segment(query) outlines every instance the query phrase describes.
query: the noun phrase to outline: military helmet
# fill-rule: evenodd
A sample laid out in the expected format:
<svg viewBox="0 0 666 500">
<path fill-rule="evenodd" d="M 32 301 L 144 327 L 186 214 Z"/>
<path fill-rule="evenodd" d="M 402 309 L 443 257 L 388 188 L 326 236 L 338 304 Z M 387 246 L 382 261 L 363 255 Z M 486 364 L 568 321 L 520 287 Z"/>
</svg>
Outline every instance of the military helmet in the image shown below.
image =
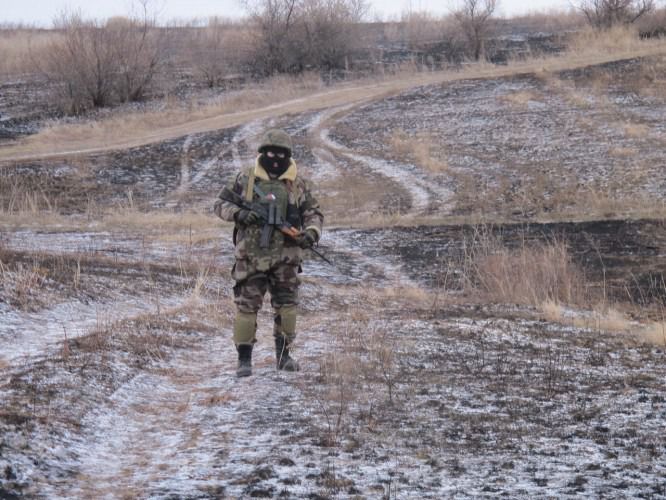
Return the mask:
<svg viewBox="0 0 666 500">
<path fill-rule="evenodd" d="M 292 141 L 290 135 L 282 129 L 270 129 L 263 134 L 260 144 L 258 148 L 258 152 L 263 152 L 263 149 L 270 146 L 278 147 L 286 149 L 291 156 L 292 150 Z"/>
</svg>

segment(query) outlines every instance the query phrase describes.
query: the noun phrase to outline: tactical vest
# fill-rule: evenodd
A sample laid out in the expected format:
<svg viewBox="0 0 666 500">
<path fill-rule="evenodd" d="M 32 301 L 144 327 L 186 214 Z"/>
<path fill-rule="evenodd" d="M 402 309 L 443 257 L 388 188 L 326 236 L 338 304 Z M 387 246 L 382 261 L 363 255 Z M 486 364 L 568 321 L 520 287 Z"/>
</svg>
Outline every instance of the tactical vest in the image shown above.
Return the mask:
<svg viewBox="0 0 666 500">
<path fill-rule="evenodd" d="M 297 228 L 301 229 L 301 222 L 297 196 L 293 196 L 294 203 L 290 203 L 290 194 L 286 181 L 274 179 L 269 180 L 257 179 L 251 174 L 244 194 L 246 199 L 251 198 L 247 190 L 252 189 L 252 201 L 260 203 L 266 207 L 271 216 L 273 223 L 278 225 L 282 222 L 286 221 Z M 266 271 L 281 261 L 286 236 L 276 227 L 266 227 L 266 225 L 251 225 L 245 229 L 244 240 L 245 248 L 249 259 L 256 269 L 261 272 Z"/>
</svg>

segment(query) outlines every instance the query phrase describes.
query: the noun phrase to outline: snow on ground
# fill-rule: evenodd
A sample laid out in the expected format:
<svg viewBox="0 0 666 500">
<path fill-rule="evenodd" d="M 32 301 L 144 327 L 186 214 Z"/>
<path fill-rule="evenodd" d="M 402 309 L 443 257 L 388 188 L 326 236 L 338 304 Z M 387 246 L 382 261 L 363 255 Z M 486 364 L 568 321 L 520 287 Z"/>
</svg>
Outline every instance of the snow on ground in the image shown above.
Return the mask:
<svg viewBox="0 0 666 500">
<path fill-rule="evenodd" d="M 126 259 L 149 263 L 171 262 L 180 260 L 184 262 L 193 259 L 213 256 L 217 263 L 227 265 L 231 263 L 232 243 L 224 236 L 227 232 L 220 230 L 220 239 L 210 239 L 192 244 L 186 242 L 168 241 L 138 232 L 134 233 L 117 231 L 112 232 L 106 231 L 95 232 L 91 231 L 51 232 L 27 230 L 20 230 L 13 232 L 3 232 L 1 240 L 4 247 L 12 250 L 49 253 L 55 251 L 60 253 L 84 256 L 101 256 L 122 261 Z"/>
<path fill-rule="evenodd" d="M 315 257 L 306 260 L 296 354 L 304 370 L 297 374 L 276 372 L 271 335 L 272 316 L 266 304 L 260 315 L 252 378 L 235 379 L 236 354 L 231 342 L 230 237 L 189 247 L 115 232 L 57 233 L 26 231 L 3 233 L 3 248 L 27 260 L 41 252 L 60 252 L 64 258 L 92 257 L 85 279 L 99 273 L 99 281 L 82 280 L 105 300 L 84 300 L 83 292 L 65 293 L 63 283 L 49 283 L 58 302 L 21 310 L 2 304 L 2 354 L 15 353 L 0 360 L 0 496 L 59 498 L 415 498 L 666 497 L 665 435 L 666 431 L 665 349 L 609 333 L 546 323 L 529 309 L 469 303 L 439 288 L 438 266 L 465 243 L 453 228 L 391 228 L 370 230 L 346 229 L 325 232 L 321 248 L 334 263 L 332 267 Z M 223 179 L 254 159 L 252 140 L 267 126 L 288 124 L 307 145 L 297 145 L 305 169 L 317 182 L 329 182 L 351 167 L 408 194 L 407 215 L 447 210 L 451 186 L 405 162 L 386 157 L 385 123 L 412 130 L 427 126 L 439 132 L 454 167 L 490 177 L 514 161 L 534 161 L 561 153 L 565 169 L 580 161 L 579 124 L 568 94 L 545 95 L 544 85 L 528 78 L 423 88 L 361 108 L 335 109 L 269 123 L 255 122 L 226 133 L 198 135 L 160 145 L 97 158 L 107 181 L 134 186 L 154 195 L 158 207 L 176 193 L 181 204 L 207 207 Z M 622 260 L 625 274 L 637 270 L 640 258 L 654 267 L 662 236 L 644 239 L 650 225 L 636 224 L 623 237 L 637 236 L 621 248 L 608 244 L 595 250 L 614 263 L 631 252 L 635 260 Z M 209 275 L 201 282 L 182 267 L 212 255 Z M 593 158 L 580 175 L 608 179 L 603 158 Z M 617 144 L 633 147 L 631 139 L 623 136 Z M 618 134 L 615 126 L 594 133 Z M 638 101 L 615 99 L 619 107 Z"/>
<path fill-rule="evenodd" d="M 0 305 L 2 320 L 0 327 L 0 366 L 25 362 L 31 358 L 58 349 L 66 339 L 73 339 L 88 334 L 95 329 L 123 318 L 153 313 L 180 305 L 185 299 L 181 296 L 155 296 L 141 299 L 118 296 L 114 299 L 98 303 L 93 302 L 83 303 L 77 300 L 62 302 L 37 312 L 28 312 L 20 311 Z"/>
</svg>

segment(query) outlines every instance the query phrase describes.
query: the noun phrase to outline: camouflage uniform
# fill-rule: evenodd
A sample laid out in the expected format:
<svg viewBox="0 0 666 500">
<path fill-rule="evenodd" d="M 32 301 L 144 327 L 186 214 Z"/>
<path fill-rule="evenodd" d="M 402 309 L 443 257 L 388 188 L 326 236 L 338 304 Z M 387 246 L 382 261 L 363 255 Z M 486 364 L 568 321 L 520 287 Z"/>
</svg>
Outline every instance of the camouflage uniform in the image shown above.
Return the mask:
<svg viewBox="0 0 666 500">
<path fill-rule="evenodd" d="M 288 346 L 296 337 L 296 307 L 298 303 L 299 272 L 304 250 L 293 240 L 275 228 L 272 233 L 269 244 L 263 248 L 260 244 L 263 222 L 247 225 L 238 222 L 235 217 L 240 210 L 238 206 L 220 198 L 215 201 L 214 210 L 221 219 L 237 222 L 234 229 L 235 261 L 231 274 L 235 282 L 234 295 L 237 312 L 234 327 L 234 341 L 236 345 L 251 345 L 256 342 L 256 318 L 266 292 L 270 292 L 272 306 L 275 312 L 274 333 L 276 339 L 283 338 Z M 319 239 L 322 230 L 323 218 L 318 202 L 313 195 L 310 183 L 298 175 L 296 163 L 291 158 L 287 170 L 277 179 L 270 176 L 257 159 L 255 166 L 238 174 L 227 187 L 245 199 L 260 203 L 273 200 L 282 216 L 298 229 L 314 231 Z M 247 193 L 250 184 L 255 185 L 250 197 Z"/>
</svg>

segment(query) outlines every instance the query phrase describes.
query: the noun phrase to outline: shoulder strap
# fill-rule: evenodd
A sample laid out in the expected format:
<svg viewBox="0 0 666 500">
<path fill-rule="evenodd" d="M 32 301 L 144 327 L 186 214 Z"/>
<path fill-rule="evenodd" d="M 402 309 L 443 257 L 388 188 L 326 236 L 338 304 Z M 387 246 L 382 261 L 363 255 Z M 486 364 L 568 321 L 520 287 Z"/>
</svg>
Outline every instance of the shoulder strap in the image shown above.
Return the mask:
<svg viewBox="0 0 666 500">
<path fill-rule="evenodd" d="M 247 186 L 245 194 L 245 200 L 249 202 L 253 200 L 254 187 L 255 181 L 255 170 L 256 169 L 252 168 L 249 173 L 248 183 Z"/>
</svg>

